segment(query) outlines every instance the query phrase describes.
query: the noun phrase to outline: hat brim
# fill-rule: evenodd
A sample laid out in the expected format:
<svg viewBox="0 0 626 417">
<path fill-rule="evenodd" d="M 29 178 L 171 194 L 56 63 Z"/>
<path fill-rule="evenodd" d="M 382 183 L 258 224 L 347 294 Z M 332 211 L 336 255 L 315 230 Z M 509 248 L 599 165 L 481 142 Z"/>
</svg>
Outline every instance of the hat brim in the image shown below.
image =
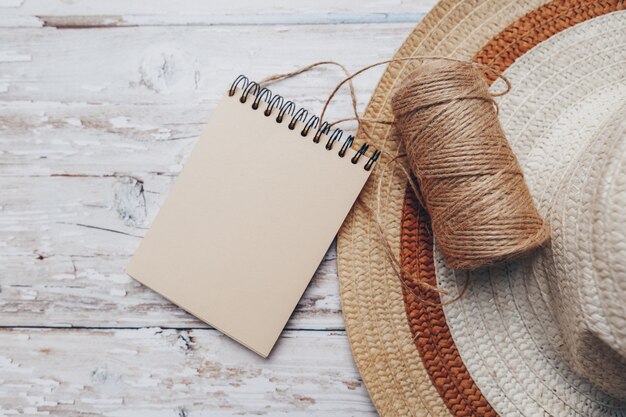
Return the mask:
<svg viewBox="0 0 626 417">
<path fill-rule="evenodd" d="M 571 415 L 598 408 L 572 404 L 579 398 L 602 405 L 608 413 L 619 409 L 621 405 L 588 387 L 576 387 L 573 394 L 564 395 L 557 387 L 545 386 L 553 399 L 537 402 L 537 395 L 526 393 L 535 389 L 520 384 L 502 387 L 502 380 L 510 374 L 500 372 L 507 368 L 507 354 L 485 359 L 481 354 L 489 349 L 507 349 L 512 341 L 495 345 L 496 335 L 484 341 L 490 326 L 476 326 L 474 322 L 486 319 L 479 310 L 461 310 L 477 306 L 473 297 L 479 294 L 471 290 L 465 299 L 445 309 L 427 304 L 404 291 L 387 260 L 369 211 L 357 203 L 338 235 L 338 257 L 342 304 L 346 326 L 355 359 L 374 404 L 382 416 L 427 415 L 536 415 L 537 410 L 562 414 L 559 410 L 569 410 Z M 539 43 L 577 24 L 624 7 L 620 1 L 535 1 L 512 2 L 496 1 L 444 1 L 439 3 L 414 31 L 396 54 L 396 58 L 420 55 L 438 55 L 475 60 L 503 71 Z M 423 281 L 444 286 L 454 292 L 467 276 L 460 277 L 445 269 L 443 262 L 438 261 L 436 273 L 427 216 L 407 188 L 404 174 L 390 163 L 388 157 L 381 160 L 372 177 L 361 195 L 361 201 L 371 207 L 379 206 L 382 225 L 387 232 L 387 239 L 405 267 L 415 272 Z M 366 118 L 390 119 L 390 99 L 394 88 L 416 64 L 411 62 L 392 63 L 383 76 L 366 111 Z M 380 126 L 369 128 L 367 138 L 391 154 L 399 152 L 399 143 L 391 128 Z M 423 298 L 438 303 L 439 299 L 435 294 L 422 293 L 413 281 L 406 284 Z M 481 297 L 493 297 L 493 292 L 485 291 Z M 475 346 L 488 341 L 485 349 Z M 493 273 L 506 276 L 502 270 Z M 475 328 L 483 331 L 473 335 Z"/>
</svg>

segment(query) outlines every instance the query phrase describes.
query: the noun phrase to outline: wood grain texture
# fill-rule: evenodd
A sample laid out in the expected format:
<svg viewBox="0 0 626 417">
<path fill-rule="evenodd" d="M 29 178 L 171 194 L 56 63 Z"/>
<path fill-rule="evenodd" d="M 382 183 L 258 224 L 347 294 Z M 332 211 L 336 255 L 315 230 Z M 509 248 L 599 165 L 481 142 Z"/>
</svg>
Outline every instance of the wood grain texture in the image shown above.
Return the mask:
<svg viewBox="0 0 626 417">
<path fill-rule="evenodd" d="M 230 416 L 234 415 L 301 416 L 371 416 L 375 415 L 359 376 L 354 367 L 344 333 L 285 331 L 271 359 L 265 360 L 242 347 L 233 344 L 224 336 L 213 330 L 182 331 L 146 328 L 117 330 L 3 329 L 0 334 L 0 415 L 24 414 L 28 415 L 97 416 Z"/>
<path fill-rule="evenodd" d="M 22 413 L 27 415 L 190 416 L 262 415 L 366 416 L 375 414 L 352 361 L 341 318 L 334 245 L 329 250 L 268 362 L 260 359 L 128 277 L 123 270 L 182 167 L 210 113 L 233 78 L 241 72 L 257 79 L 319 60 L 335 59 L 354 69 L 389 57 L 435 0 L 299 1 L 214 1 L 186 0 L 178 2 L 127 1 L 0 0 L 0 311 L 0 416 Z M 274 85 L 272 90 L 317 113 L 342 74 L 333 69 L 323 69 Z M 379 76 L 380 70 L 366 73 L 356 81 L 359 106 L 363 109 Z M 333 104 L 331 114 L 338 118 L 350 115 L 349 99 L 343 94 Z"/>
<path fill-rule="evenodd" d="M 0 16 L 0 26 L 11 27 L 42 27 L 71 28 L 137 26 L 168 26 L 181 25 L 185 26 L 232 25 L 320 24 L 325 25 L 337 23 L 413 23 L 427 12 L 437 2 L 433 0 L 407 1 L 403 0 L 384 1 L 380 0 L 344 0 L 340 2 L 332 0 L 319 0 L 314 2 L 286 0 L 276 0 L 261 2 L 254 0 L 213 0 L 209 2 L 201 0 L 184 0 L 175 2 L 140 0 L 130 2 L 122 0 L 111 0 L 104 2 L 96 0 L 83 0 L 75 2 L 69 2 L 62 0 L 0 0 L 0 9 L 5 8 Z"/>
</svg>

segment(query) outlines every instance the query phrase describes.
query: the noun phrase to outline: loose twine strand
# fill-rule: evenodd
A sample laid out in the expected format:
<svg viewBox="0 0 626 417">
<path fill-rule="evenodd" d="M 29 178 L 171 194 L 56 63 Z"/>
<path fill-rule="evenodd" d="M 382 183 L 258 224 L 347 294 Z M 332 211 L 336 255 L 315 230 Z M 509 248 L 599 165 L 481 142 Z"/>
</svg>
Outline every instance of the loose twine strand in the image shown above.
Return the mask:
<svg viewBox="0 0 626 417">
<path fill-rule="evenodd" d="M 331 122 L 330 127 L 347 121 L 356 121 L 359 129 L 364 122 L 392 125 L 392 121 L 364 118 L 359 115 L 355 88 L 352 79 L 356 76 L 375 66 L 397 61 L 404 61 L 408 59 L 395 59 L 397 60 L 382 61 L 362 69 L 352 75 L 343 64 L 333 61 L 321 61 L 310 64 L 290 72 L 268 76 L 258 83 L 262 86 L 266 86 L 272 83 L 299 75 L 321 66 L 338 66 L 346 76 L 335 88 L 326 101 L 319 122 L 319 126 L 323 123 L 326 110 L 341 87 L 348 83 L 354 117 L 343 118 Z M 403 277 L 415 275 L 405 267 L 398 260 L 388 240 L 380 218 L 380 197 L 377 199 L 376 210 L 373 209 L 359 197 L 356 202 L 374 219 L 377 237 L 383 248 L 390 265 L 404 290 L 410 293 L 418 300 L 432 306 L 449 304 L 462 296 L 467 287 L 467 280 L 465 286 L 457 297 L 445 303 L 434 303 L 418 295 L 406 282 Z M 424 289 L 447 295 L 448 292 L 413 277 L 412 281 Z M 400 164 L 401 169 L 416 195 L 421 195 L 407 168 Z M 383 172 L 391 163 L 407 155 L 392 155 L 384 149 L 379 149 L 383 155 L 389 156 L 392 160 L 383 166 Z M 381 172 L 377 193 L 380 196 L 383 176 Z M 361 130 L 368 138 L 372 138 L 365 130 Z"/>
<path fill-rule="evenodd" d="M 364 124 L 395 125 L 407 152 L 394 155 L 384 149 L 379 149 L 389 160 L 379 168 L 375 210 L 359 197 L 358 203 L 374 221 L 377 236 L 394 273 L 405 290 L 421 302 L 431 306 L 446 306 L 460 299 L 469 287 L 469 273 L 460 292 L 452 299 L 436 304 L 416 294 L 404 278 L 408 276 L 419 287 L 437 293 L 440 297 L 450 293 L 419 279 L 399 261 L 386 235 L 381 217 L 382 193 L 384 174 L 390 165 L 398 166 L 422 206 L 429 212 L 435 237 L 449 266 L 454 268 L 473 269 L 521 254 L 543 243 L 548 237 L 547 229 L 535 208 L 518 163 L 507 142 L 498 120 L 498 106 L 494 99 L 511 91 L 511 82 L 498 71 L 486 65 L 458 59 L 434 56 L 416 56 L 382 61 L 366 66 L 351 74 L 343 65 L 334 61 L 320 61 L 287 73 L 270 76 L 260 82 L 264 85 L 301 74 L 323 65 L 338 66 L 346 76 L 332 91 L 325 103 L 319 119 L 320 125 L 332 100 L 347 82 L 355 116 L 334 121 L 330 126 L 352 120 L 357 122 L 359 132 L 372 139 Z M 394 120 L 370 119 L 359 116 L 353 79 L 360 74 L 380 65 L 407 61 L 423 61 L 398 89 L 392 101 Z M 480 69 L 487 70 L 505 82 L 506 90 L 491 94 Z"/>
</svg>

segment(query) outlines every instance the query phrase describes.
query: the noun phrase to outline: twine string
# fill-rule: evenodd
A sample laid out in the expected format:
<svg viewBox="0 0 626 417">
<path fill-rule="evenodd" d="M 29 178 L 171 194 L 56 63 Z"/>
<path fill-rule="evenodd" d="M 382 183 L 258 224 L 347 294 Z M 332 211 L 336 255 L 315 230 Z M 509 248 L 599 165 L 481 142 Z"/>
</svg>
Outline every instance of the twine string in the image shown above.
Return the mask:
<svg viewBox="0 0 626 417">
<path fill-rule="evenodd" d="M 537 211 L 525 181 L 518 161 L 510 147 L 499 122 L 493 96 L 489 91 L 484 76 L 475 66 L 460 62 L 431 61 L 421 65 L 407 77 L 392 99 L 392 107 L 397 130 L 407 152 L 407 160 L 419 183 L 423 202 L 430 216 L 434 236 L 448 266 L 457 269 L 475 269 L 520 256 L 543 244 L 549 236 L 547 227 Z"/>
<path fill-rule="evenodd" d="M 299 68 L 293 71 L 285 73 L 272 75 L 267 77 L 260 81 L 260 86 L 266 86 L 274 82 L 296 76 L 309 71 L 315 68 L 326 65 L 339 67 L 347 77 L 350 77 L 350 73 L 344 65 L 335 61 L 319 61 Z M 352 80 L 349 80 L 349 85 L 350 95 L 352 102 L 352 106 L 354 113 L 354 120 L 360 120 L 359 118 L 356 94 Z M 318 123 L 321 127 L 323 120 L 321 116 Z M 340 120 L 332 123 L 331 126 L 338 123 L 344 120 Z M 346 83 L 342 81 L 342 83 Z"/>
<path fill-rule="evenodd" d="M 351 73 L 341 64 L 334 61 L 320 61 L 287 73 L 270 76 L 260 82 L 264 85 L 298 75 L 323 65 L 338 66 L 346 76 L 331 92 L 325 103 L 319 119 L 320 126 L 332 100 L 343 86 L 348 83 L 354 116 L 333 121 L 331 126 L 348 121 L 356 121 L 359 131 L 371 140 L 371 135 L 364 126 L 378 124 L 395 126 L 401 135 L 406 152 L 393 154 L 385 149 L 378 148 L 388 161 L 377 166 L 376 207 L 372 208 L 360 198 L 356 201 L 374 221 L 376 234 L 392 269 L 405 291 L 413 295 L 419 301 L 431 306 L 445 306 L 461 298 L 469 285 L 469 278 L 459 293 L 452 299 L 439 303 L 434 303 L 418 295 L 407 283 L 406 277 L 424 290 L 436 292 L 440 297 L 449 293 L 423 281 L 400 262 L 387 238 L 381 217 L 382 188 L 386 170 L 391 166 L 398 167 L 421 205 L 429 212 L 437 243 L 449 264 L 449 257 L 462 256 L 467 249 L 480 254 L 479 262 L 452 262 L 452 266 L 470 269 L 502 259 L 502 253 L 485 261 L 484 251 L 490 252 L 484 243 L 485 237 L 492 237 L 487 243 L 496 244 L 507 239 L 493 233 L 507 216 L 514 216 L 511 210 L 494 210 L 498 215 L 483 215 L 483 222 L 472 223 L 473 218 L 463 210 L 480 208 L 488 212 L 502 197 L 514 203 L 522 203 L 530 217 L 538 218 L 541 232 L 535 234 L 535 239 L 527 239 L 521 244 L 528 246 L 542 243 L 546 236 L 545 228 L 533 205 L 518 164 L 501 130 L 497 116 L 499 110 L 494 98 L 508 93 L 511 89 L 511 82 L 498 71 L 487 65 L 459 59 L 434 56 L 415 56 L 376 62 Z M 353 78 L 380 65 L 407 61 L 423 61 L 419 75 L 408 77 L 413 83 L 401 85 L 394 98 L 394 120 L 364 118 L 359 115 Z M 504 81 L 506 87 L 502 92 L 490 93 L 480 69 L 487 70 Z M 468 181 L 452 181 L 448 179 L 468 177 L 490 179 L 469 187 Z M 508 187 L 523 191 L 518 195 L 512 196 Z M 496 173 L 489 161 L 495 157 L 495 166 L 501 169 Z M 450 144 L 450 149 L 441 149 L 441 143 Z M 499 188 L 496 199 L 492 194 L 495 188 Z M 468 225 L 474 234 L 468 238 Z M 516 224 L 511 228 L 517 232 L 520 226 Z M 525 192 L 528 198 L 519 198 Z"/>
</svg>

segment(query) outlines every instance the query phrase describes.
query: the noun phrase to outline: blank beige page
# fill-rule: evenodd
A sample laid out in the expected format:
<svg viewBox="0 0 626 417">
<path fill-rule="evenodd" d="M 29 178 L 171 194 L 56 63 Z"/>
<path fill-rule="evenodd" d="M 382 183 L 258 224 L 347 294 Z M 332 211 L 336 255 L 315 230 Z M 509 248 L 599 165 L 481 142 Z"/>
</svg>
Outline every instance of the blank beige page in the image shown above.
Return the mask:
<svg viewBox="0 0 626 417">
<path fill-rule="evenodd" d="M 293 131 L 288 128 L 288 116 L 281 124 L 276 122 L 277 109 L 268 117 L 263 114 L 267 104 L 262 102 L 257 111 L 251 108 L 252 96 L 242 105 L 240 90 L 233 96 L 225 96 L 220 102 L 151 227 L 126 270 L 130 275 L 181 307 L 264 357 L 268 355 L 369 175 L 364 166 L 368 157 L 362 156 L 356 165 L 350 162 L 355 153 L 351 148 L 342 159 L 338 154 L 340 145 L 336 143 L 331 151 L 325 149 L 326 135 L 317 143 L 312 142 L 313 130 L 305 138 L 300 135 L 303 126 L 300 122 Z"/>
</svg>

